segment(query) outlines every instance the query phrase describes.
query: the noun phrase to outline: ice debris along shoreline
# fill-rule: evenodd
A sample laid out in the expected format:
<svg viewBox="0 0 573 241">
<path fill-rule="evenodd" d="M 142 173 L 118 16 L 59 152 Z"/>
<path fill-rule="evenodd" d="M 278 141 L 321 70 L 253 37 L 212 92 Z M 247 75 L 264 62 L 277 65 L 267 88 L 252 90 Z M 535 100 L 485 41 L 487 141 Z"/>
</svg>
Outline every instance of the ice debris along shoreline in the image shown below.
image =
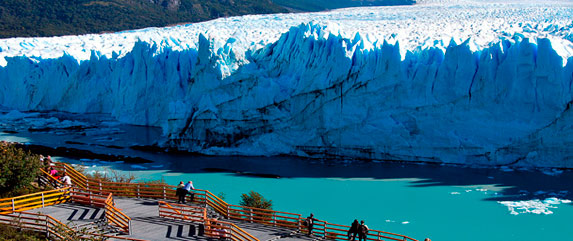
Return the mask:
<svg viewBox="0 0 573 241">
<path fill-rule="evenodd" d="M 112 34 L 73 36 L 54 38 L 20 38 L 0 40 L 0 59 L 5 59 L 0 70 L 0 100 L 4 107 L 24 111 L 60 111 L 76 113 L 108 113 L 123 123 L 163 127 L 164 145 L 209 154 L 274 155 L 284 154 L 321 157 L 342 157 L 487 165 L 500 165 L 571 168 L 573 151 L 566 147 L 573 144 L 572 114 L 570 108 L 572 101 L 573 65 L 572 2 L 509 2 L 461 1 L 410 6 L 348 9 L 312 14 L 286 14 L 239 17 L 161 29 L 145 29 Z"/>
</svg>

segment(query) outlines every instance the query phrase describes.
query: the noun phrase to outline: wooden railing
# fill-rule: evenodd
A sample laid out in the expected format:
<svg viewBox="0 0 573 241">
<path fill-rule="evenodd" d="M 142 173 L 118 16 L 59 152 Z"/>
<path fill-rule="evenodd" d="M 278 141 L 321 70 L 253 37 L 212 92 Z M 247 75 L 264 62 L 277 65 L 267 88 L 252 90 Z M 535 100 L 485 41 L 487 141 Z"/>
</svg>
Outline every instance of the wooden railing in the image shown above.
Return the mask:
<svg viewBox="0 0 573 241">
<path fill-rule="evenodd" d="M 272 210 L 256 208 L 247 207 L 235 205 L 228 205 L 226 217 L 233 219 L 246 221 L 265 224 L 274 226 L 290 228 L 297 229 L 301 228 L 300 222 L 301 218 L 300 214 L 291 213 L 283 212 Z"/>
<path fill-rule="evenodd" d="M 81 205 L 91 206 L 103 208 L 106 204 L 107 197 L 112 194 L 110 192 L 108 195 L 100 194 L 93 193 L 85 189 L 76 188 L 72 188 L 70 192 L 70 201 Z"/>
<path fill-rule="evenodd" d="M 109 225 L 117 227 L 121 231 L 128 234 L 131 234 L 131 218 L 116 208 L 113 199 L 112 192 L 104 192 L 101 190 L 96 190 L 95 192 L 90 189 L 80 188 L 69 188 L 69 187 L 65 190 L 72 190 L 66 193 L 71 195 L 68 195 L 66 200 L 83 205 L 105 208 L 105 217 Z M 52 177 L 47 172 L 43 171 L 44 176 Z M 68 170 L 65 171 L 74 170 L 66 164 L 63 166 L 67 166 Z"/>
<path fill-rule="evenodd" d="M 128 234 L 129 235 L 131 235 L 131 218 L 122 212 L 117 208 L 115 207 L 113 199 L 111 192 L 108 197 L 105 201 L 105 216 L 107 220 L 110 225 L 118 227 L 120 230 Z"/>
<path fill-rule="evenodd" d="M 208 206 L 228 218 L 253 222 L 280 227 L 290 228 L 304 231 L 306 229 L 302 224 L 304 218 L 299 214 L 247 207 L 229 204 L 207 190 L 196 189 L 192 191 L 195 193 L 194 202 Z M 175 192 L 176 186 L 164 184 L 126 183 L 104 182 L 86 177 L 65 163 L 55 165 L 60 168 L 66 168 L 66 171 L 74 171 L 80 174 L 70 175 L 73 183 L 83 183 L 91 192 L 109 193 L 113 192 L 117 196 L 171 200 L 176 200 Z M 334 224 L 323 221 L 317 221 L 314 226 L 313 233 L 319 236 L 330 239 L 344 241 L 348 239 L 346 235 L 350 226 Z M 371 229 L 368 234 L 368 240 L 374 240 L 416 241 L 418 240 L 403 235 Z"/>
<path fill-rule="evenodd" d="M 215 238 L 224 239 L 230 239 L 234 241 L 260 241 L 258 239 L 232 223 L 213 219 L 207 219 L 205 222 L 205 235 Z"/>
<path fill-rule="evenodd" d="M 38 213 L 22 212 L 17 211 L 9 214 L 0 214 L 0 224 L 8 225 L 15 228 L 35 231 L 38 232 L 46 233 L 49 240 L 62 240 L 66 241 L 71 240 L 100 240 L 95 238 L 98 237 L 126 240 L 139 241 L 146 241 L 146 240 L 96 233 L 80 233 L 50 216 Z"/>
<path fill-rule="evenodd" d="M 334 224 L 325 223 L 318 229 L 323 230 L 324 235 L 327 239 L 336 240 L 348 240 L 348 236 L 347 236 L 350 226 Z M 403 235 L 397 234 L 376 230 L 369 230 L 367 236 L 367 240 L 371 240 L 375 241 L 380 240 L 408 241 L 413 241 L 414 239 L 408 237 Z"/>
<path fill-rule="evenodd" d="M 159 201 L 159 216 L 190 221 L 193 222 L 204 223 L 207 217 L 206 212 L 206 208 L 194 206 L 169 203 L 163 201 Z"/>
<path fill-rule="evenodd" d="M 15 211 L 24 211 L 36 208 L 44 207 L 48 206 L 62 203 L 66 202 L 70 197 L 66 195 L 69 193 L 69 187 L 64 188 L 36 193 L 25 195 L 9 198 L 0 199 L 0 214 L 7 214 L 11 213 Z"/>
<path fill-rule="evenodd" d="M 72 184 L 80 188 L 88 189 L 89 186 L 87 184 L 88 182 L 88 178 L 84 175 L 76 170 L 71 166 L 66 163 L 59 162 L 55 162 L 52 164 L 54 164 L 53 168 L 57 170 L 58 170 L 59 174 L 62 175 L 64 171 L 65 172 L 69 175 L 72 181 Z"/>
<path fill-rule="evenodd" d="M 62 240 L 74 240 L 81 236 L 74 232 L 74 230 L 50 216 L 42 214 L 35 213 L 23 212 L 16 211 L 8 214 L 0 214 L 0 223 L 11 226 L 16 228 L 29 230 L 46 233 L 49 239 Z"/>
<path fill-rule="evenodd" d="M 42 169 L 40 169 L 41 173 L 42 174 L 38 175 L 38 182 L 40 185 L 41 186 L 49 186 L 56 189 L 64 186 L 62 182 L 49 174 L 49 173 Z"/>
</svg>

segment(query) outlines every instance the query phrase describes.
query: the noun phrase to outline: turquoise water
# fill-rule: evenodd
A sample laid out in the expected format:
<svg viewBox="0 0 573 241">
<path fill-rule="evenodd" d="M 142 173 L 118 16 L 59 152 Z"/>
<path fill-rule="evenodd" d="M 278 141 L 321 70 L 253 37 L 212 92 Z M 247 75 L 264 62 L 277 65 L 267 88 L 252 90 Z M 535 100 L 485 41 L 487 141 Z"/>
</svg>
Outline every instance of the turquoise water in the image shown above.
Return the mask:
<svg viewBox="0 0 573 241">
<path fill-rule="evenodd" d="M 294 177 L 266 178 L 247 176 L 241 174 L 221 172 L 213 173 L 200 173 L 176 172 L 172 169 L 140 170 L 138 169 L 160 167 L 156 164 L 138 165 L 122 164 L 118 165 L 86 163 L 92 165 L 87 171 L 115 169 L 135 175 L 141 179 L 165 179 L 168 183 L 175 184 L 180 181 L 193 180 L 196 188 L 209 190 L 215 194 L 223 193 L 227 202 L 238 205 L 241 194 L 253 190 L 272 200 L 275 210 L 298 213 L 305 216 L 312 212 L 318 218 L 333 223 L 349 225 L 353 219 L 365 220 L 370 228 L 402 234 L 421 240 L 427 237 L 436 240 L 567 240 L 573 235 L 569 222 L 573 215 L 573 206 L 569 203 L 552 205 L 553 208 L 547 208 L 552 214 L 521 213 L 513 216 L 509 209 L 497 201 L 543 199 L 550 196 L 547 193 L 554 192 L 568 193 L 567 187 L 559 184 L 560 180 L 571 180 L 568 172 L 555 176 L 550 176 L 534 171 L 515 171 L 507 173 L 495 170 L 450 167 L 371 163 L 363 163 L 364 166 L 334 166 L 324 165 L 315 177 L 298 176 Z M 341 170 L 387 171 L 393 174 L 357 178 L 338 177 Z M 541 191 L 540 182 L 555 186 L 544 194 L 531 194 Z M 307 164 L 303 166 L 299 164 L 292 168 L 313 169 L 322 163 Z M 506 185 L 510 179 L 516 183 L 527 182 L 518 188 Z M 415 175 L 426 176 L 422 178 L 397 178 L 397 176 L 410 176 L 411 171 Z M 278 172 L 283 174 L 290 173 L 284 170 L 286 166 L 282 165 L 283 170 Z M 267 164 L 261 164 L 260 169 L 265 169 Z M 445 180 L 439 175 L 449 175 Z M 213 163 L 221 167 L 221 162 Z M 449 180 L 458 178 L 462 181 Z"/>
<path fill-rule="evenodd" d="M 560 240 L 573 240 L 573 230 L 569 227 L 573 214 L 573 205 L 566 201 L 573 199 L 573 171 L 550 170 L 547 174 L 538 170 L 502 168 L 475 168 L 448 166 L 338 160 L 321 161 L 287 157 L 216 157 L 136 151 L 128 147 L 135 145 L 148 145 L 154 142 L 161 131 L 153 128 L 116 126 L 110 129 L 102 128 L 89 128 L 82 132 L 60 129 L 44 132 L 28 132 L 25 123 L 5 123 L 3 129 L 11 132 L 0 132 L 0 139 L 52 147 L 76 148 L 106 154 L 125 155 L 144 158 L 153 162 L 145 164 L 132 164 L 114 163 L 85 159 L 80 160 L 60 157 L 54 159 L 88 166 L 88 171 L 106 171 L 115 170 L 136 175 L 140 179 L 163 179 L 168 183 L 175 185 L 180 181 L 192 180 L 197 188 L 209 190 L 215 194 L 223 193 L 228 203 L 238 204 L 241 194 L 254 190 L 273 202 L 275 210 L 298 213 L 305 216 L 312 212 L 318 218 L 333 223 L 349 225 L 353 219 L 365 220 L 370 228 L 402 234 L 421 240 L 429 236 L 434 241 L 476 241 L 517 240 L 521 241 Z M 507 207 L 511 204 L 516 205 L 513 212 Z M 502 201 L 511 201 L 505 206 Z"/>
</svg>

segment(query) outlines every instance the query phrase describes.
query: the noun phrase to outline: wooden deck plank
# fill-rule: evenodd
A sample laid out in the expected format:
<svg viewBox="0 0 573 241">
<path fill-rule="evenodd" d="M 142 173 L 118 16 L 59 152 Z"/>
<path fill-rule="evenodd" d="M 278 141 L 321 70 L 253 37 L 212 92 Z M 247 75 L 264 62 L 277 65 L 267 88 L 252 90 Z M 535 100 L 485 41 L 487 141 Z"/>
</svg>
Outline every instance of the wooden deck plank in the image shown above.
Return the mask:
<svg viewBox="0 0 573 241">
<path fill-rule="evenodd" d="M 196 240 L 200 241 L 216 239 L 198 235 L 200 229 L 199 224 L 185 221 L 159 217 L 158 204 L 158 200 L 146 199 L 122 198 L 115 198 L 115 206 L 131 218 L 132 235 L 121 235 L 119 236 L 148 240 Z M 80 225 L 86 222 L 91 222 L 104 217 L 104 209 L 79 205 L 70 203 L 67 203 L 31 210 L 33 212 L 47 214 L 65 223 L 71 223 L 71 226 Z M 226 221 L 230 221 L 262 241 L 271 240 L 292 241 L 299 240 L 310 241 L 318 238 L 301 234 L 293 234 L 294 230 L 247 222 L 223 219 Z"/>
</svg>

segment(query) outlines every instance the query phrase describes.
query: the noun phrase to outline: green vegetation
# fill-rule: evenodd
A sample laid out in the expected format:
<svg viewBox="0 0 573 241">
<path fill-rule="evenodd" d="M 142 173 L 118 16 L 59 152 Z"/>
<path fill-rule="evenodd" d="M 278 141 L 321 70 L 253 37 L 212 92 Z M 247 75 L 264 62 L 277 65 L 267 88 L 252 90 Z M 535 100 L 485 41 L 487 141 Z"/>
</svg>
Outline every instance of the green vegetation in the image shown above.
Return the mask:
<svg viewBox="0 0 573 241">
<path fill-rule="evenodd" d="M 167 0 L 161 1 L 139 0 L 101 0 L 97 1 L 89 0 L 2 0 L 0 7 L 0 38 L 72 35 L 94 33 L 111 32 L 148 27 L 161 27 L 181 23 L 202 21 L 222 17 L 250 14 L 258 14 L 286 12 L 284 8 L 273 3 L 269 0 L 212 0 L 208 1 L 194 0 Z"/>
<path fill-rule="evenodd" d="M 17 240 L 35 241 L 46 240 L 46 235 L 42 233 L 25 230 L 20 230 L 16 228 L 4 224 L 0 224 L 0 241 Z"/>
<path fill-rule="evenodd" d="M 37 191 L 37 189 L 31 184 L 37 177 L 39 170 L 42 166 L 39 156 L 15 147 L 11 144 L 4 142 L 0 143 L 0 197 L 4 197 L 21 195 Z"/>
<path fill-rule="evenodd" d="M 300 11 L 322 11 L 332 9 L 352 7 L 369 6 L 380 6 L 403 5 L 410 5 L 415 3 L 415 0 L 273 0 L 275 3 L 288 8 Z"/>
<path fill-rule="evenodd" d="M 268 200 L 266 199 L 260 194 L 256 192 L 252 191 L 251 191 L 247 194 L 242 194 L 240 204 L 242 206 L 244 206 L 256 208 L 267 209 L 272 210 L 272 200 Z"/>
</svg>

